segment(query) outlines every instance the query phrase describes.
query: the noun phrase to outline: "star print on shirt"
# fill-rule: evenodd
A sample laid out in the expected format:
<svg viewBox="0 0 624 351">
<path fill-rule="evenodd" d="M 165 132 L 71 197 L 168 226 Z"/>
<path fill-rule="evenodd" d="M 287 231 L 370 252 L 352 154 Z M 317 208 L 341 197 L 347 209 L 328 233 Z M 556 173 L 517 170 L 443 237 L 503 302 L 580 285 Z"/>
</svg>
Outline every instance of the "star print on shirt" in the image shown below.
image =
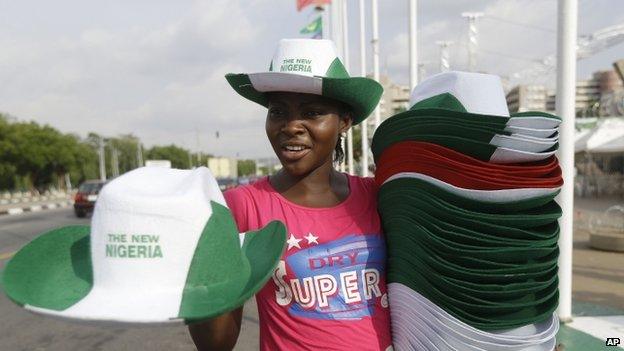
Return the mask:
<svg viewBox="0 0 624 351">
<path fill-rule="evenodd" d="M 289 238 L 286 242 L 288 243 L 288 247 L 287 250 L 289 250 L 294 247 L 301 249 L 299 242 L 303 240 L 304 239 L 298 239 L 291 233 Z"/>
<path fill-rule="evenodd" d="M 308 244 L 313 244 L 311 243 L 319 244 L 317 240 L 319 238 L 316 236 L 314 236 L 310 231 L 307 236 L 304 237 L 307 241 Z"/>
</svg>

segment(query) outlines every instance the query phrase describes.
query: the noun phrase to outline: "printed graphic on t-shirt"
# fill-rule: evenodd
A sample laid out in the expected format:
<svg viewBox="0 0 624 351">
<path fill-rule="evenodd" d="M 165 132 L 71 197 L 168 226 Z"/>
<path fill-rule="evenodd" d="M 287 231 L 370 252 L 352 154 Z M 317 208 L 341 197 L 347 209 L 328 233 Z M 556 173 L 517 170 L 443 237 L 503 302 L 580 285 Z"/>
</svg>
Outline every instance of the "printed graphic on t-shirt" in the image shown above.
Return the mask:
<svg viewBox="0 0 624 351">
<path fill-rule="evenodd" d="M 385 245 L 380 235 L 376 234 L 367 235 L 349 235 L 333 241 L 316 245 L 296 251 L 289 243 L 289 247 L 294 252 L 281 261 L 274 273 L 273 280 L 276 285 L 275 299 L 279 305 L 287 307 L 291 315 L 307 318 L 338 320 L 357 320 L 373 314 L 375 305 L 379 298 L 383 307 L 387 307 L 387 293 L 381 290 L 380 280 L 384 273 L 385 261 Z"/>
</svg>

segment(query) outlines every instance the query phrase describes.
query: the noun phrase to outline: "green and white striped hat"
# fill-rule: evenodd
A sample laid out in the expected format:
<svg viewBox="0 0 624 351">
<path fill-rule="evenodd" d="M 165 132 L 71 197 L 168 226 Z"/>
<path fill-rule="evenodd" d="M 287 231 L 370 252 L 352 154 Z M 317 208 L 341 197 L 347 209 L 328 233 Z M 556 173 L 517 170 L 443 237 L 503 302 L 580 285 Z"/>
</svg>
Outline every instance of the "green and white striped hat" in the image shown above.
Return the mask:
<svg viewBox="0 0 624 351">
<path fill-rule="evenodd" d="M 212 317 L 237 308 L 262 287 L 273 271 L 282 254 L 286 237 L 284 224 L 275 220 L 260 230 L 239 235 L 236 225 L 216 181 L 208 169 L 182 170 L 145 167 L 133 170 L 108 183 L 100 193 L 90 226 L 71 226 L 56 229 L 43 234 L 22 248 L 7 264 L 3 279 L 4 291 L 16 303 L 31 311 L 59 317 L 87 320 L 132 323 L 163 323 L 196 321 Z"/>
<path fill-rule="evenodd" d="M 315 94 L 341 101 L 352 107 L 353 111 L 354 125 L 359 123 L 369 116 L 377 105 L 382 94 L 383 89 L 379 83 L 371 79 L 362 77 L 350 77 L 339 57 L 334 43 L 329 40 L 305 39 L 282 39 L 279 43 L 270 65 L 268 72 L 253 73 L 227 74 L 226 78 L 230 85 L 242 96 L 266 107 L 268 103 L 266 92 L 291 92 Z"/>
</svg>

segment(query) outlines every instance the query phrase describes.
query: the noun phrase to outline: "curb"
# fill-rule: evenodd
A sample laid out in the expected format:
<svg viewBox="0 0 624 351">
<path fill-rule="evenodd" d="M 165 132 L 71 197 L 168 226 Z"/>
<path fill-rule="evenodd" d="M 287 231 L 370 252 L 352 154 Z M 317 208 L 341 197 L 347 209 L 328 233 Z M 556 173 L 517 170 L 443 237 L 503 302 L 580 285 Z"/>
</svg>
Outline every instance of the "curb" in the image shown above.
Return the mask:
<svg viewBox="0 0 624 351">
<path fill-rule="evenodd" d="M 5 215 L 18 215 L 23 213 L 32 212 L 38 212 L 44 210 L 68 207 L 72 205 L 74 201 L 68 200 L 59 201 L 50 203 L 43 204 L 29 205 L 24 205 L 17 207 L 10 208 L 8 209 L 0 210 L 0 216 Z"/>
</svg>

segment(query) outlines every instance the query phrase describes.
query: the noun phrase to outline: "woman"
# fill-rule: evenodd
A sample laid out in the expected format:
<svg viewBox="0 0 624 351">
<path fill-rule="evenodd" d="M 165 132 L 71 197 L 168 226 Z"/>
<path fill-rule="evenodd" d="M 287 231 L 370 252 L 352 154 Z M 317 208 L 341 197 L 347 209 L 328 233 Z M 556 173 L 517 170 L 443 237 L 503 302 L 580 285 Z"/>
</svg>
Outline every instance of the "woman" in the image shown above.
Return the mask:
<svg viewBox="0 0 624 351">
<path fill-rule="evenodd" d="M 263 73 L 227 75 L 228 82 L 242 96 L 268 107 L 265 127 L 268 138 L 283 167 L 278 173 L 253 184 L 233 189 L 225 193 L 226 200 L 233 213 L 241 232 L 254 229 L 273 219 L 280 219 L 287 225 L 289 236 L 283 257 L 270 280 L 256 296 L 260 322 L 260 346 L 262 350 L 391 350 L 390 323 L 385 282 L 385 248 L 376 207 L 376 190 L 372 179 L 348 175 L 334 170 L 334 161 L 342 160 L 341 137 L 352 126 L 367 117 L 378 103 L 382 90 L 379 84 L 367 78 L 350 78 L 337 56 L 332 42 L 325 40 L 294 39 L 281 41 L 268 71 Z M 242 309 L 188 327 L 199 350 L 230 349 L 235 345 L 240 329 Z"/>
</svg>

